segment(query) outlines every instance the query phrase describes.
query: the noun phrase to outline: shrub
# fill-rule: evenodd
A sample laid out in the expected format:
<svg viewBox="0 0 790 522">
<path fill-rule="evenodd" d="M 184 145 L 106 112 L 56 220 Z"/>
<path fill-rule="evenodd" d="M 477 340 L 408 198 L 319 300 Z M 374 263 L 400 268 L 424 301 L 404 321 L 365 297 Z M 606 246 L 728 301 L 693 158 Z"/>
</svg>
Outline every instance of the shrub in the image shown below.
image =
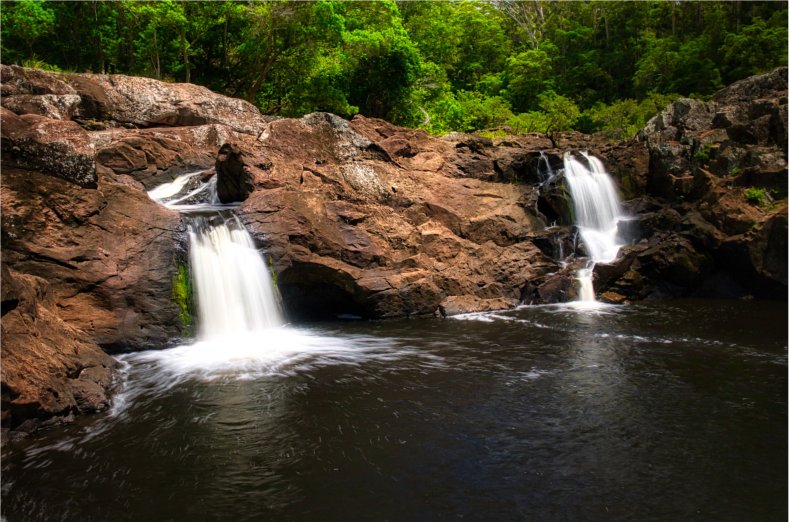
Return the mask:
<svg viewBox="0 0 790 522">
<path fill-rule="evenodd" d="M 752 204 L 757 206 L 764 207 L 769 205 L 771 201 L 771 198 L 764 188 L 750 187 L 745 189 L 743 193 L 747 201 Z"/>
</svg>

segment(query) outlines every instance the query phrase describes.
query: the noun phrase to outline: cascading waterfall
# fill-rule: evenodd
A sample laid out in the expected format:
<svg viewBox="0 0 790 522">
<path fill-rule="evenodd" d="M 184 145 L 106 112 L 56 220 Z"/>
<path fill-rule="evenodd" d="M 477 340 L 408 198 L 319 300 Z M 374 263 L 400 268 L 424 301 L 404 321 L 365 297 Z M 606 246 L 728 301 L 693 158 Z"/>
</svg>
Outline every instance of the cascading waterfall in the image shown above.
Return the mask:
<svg viewBox="0 0 790 522">
<path fill-rule="evenodd" d="M 148 196 L 167 207 L 190 214 L 188 229 L 190 244 L 190 265 L 197 304 L 200 339 L 209 340 L 234 335 L 257 332 L 284 324 L 276 296 L 271 274 L 263 258 L 255 247 L 252 238 L 238 218 L 230 209 L 235 205 L 221 205 L 216 192 L 216 175 L 204 182 L 200 178 L 200 171 L 183 175 L 150 191 Z"/>
<path fill-rule="evenodd" d="M 595 295 L 592 282 L 592 274 L 595 263 L 613 261 L 622 245 L 618 236 L 618 222 L 624 217 L 614 184 L 599 159 L 582 152 L 586 165 L 567 152 L 563 155 L 565 175 L 573 202 L 576 222 L 580 235 L 590 255 L 591 260 L 587 267 L 579 270 L 577 274 L 580 285 L 580 302 L 595 302 Z"/>
<path fill-rule="evenodd" d="M 194 217 L 189 225 L 190 249 L 190 261 L 198 304 L 200 332 L 201 338 L 208 339 L 246 332 L 253 332 L 282 325 L 283 321 L 278 307 L 270 273 L 262 257 L 255 247 L 251 237 L 235 215 L 216 224 L 215 219 L 204 217 Z"/>
</svg>

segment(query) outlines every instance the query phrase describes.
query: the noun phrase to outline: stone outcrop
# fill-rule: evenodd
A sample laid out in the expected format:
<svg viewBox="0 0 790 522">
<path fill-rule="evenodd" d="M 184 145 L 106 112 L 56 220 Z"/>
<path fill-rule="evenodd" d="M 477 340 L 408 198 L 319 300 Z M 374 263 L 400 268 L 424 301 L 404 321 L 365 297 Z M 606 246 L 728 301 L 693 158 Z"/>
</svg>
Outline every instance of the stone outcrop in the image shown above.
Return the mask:
<svg viewBox="0 0 790 522">
<path fill-rule="evenodd" d="M 2 149 L 5 167 L 11 166 L 40 171 L 47 174 L 60 177 L 83 187 L 95 187 L 97 180 L 96 176 L 95 149 L 86 132 L 75 122 L 49 118 L 32 114 L 26 114 L 19 116 L 4 108 L 0 108 L 2 119 Z"/>
<path fill-rule="evenodd" d="M 329 114 L 313 114 L 299 120 L 280 120 L 270 123 L 259 140 L 250 138 L 226 147 L 217 167 L 219 185 L 229 175 L 243 179 L 247 197 L 237 212 L 273 260 L 282 296 L 292 315 L 311 317 L 333 317 L 341 313 L 369 317 L 391 317 L 451 313 L 517 304 L 529 288 L 559 266 L 526 238 L 545 225 L 524 202 L 536 199 L 535 188 L 524 184 L 496 183 L 462 175 L 467 163 L 456 153 L 470 137 L 438 139 L 419 131 L 399 128 L 380 120 L 358 117 L 349 122 Z"/>
<path fill-rule="evenodd" d="M 650 165 L 643 196 L 629 203 L 631 213 L 637 217 L 643 241 L 624 250 L 615 267 L 599 267 L 596 271 L 596 287 L 635 300 L 651 295 L 753 296 L 783 298 L 787 293 L 787 67 L 769 73 L 739 81 L 717 93 L 708 103 L 689 99 L 677 100 L 649 122 L 638 137 L 649 149 Z"/>
<path fill-rule="evenodd" d="M 706 102 L 678 100 L 648 124 L 638 140 L 616 143 L 571 132 L 560 137 L 561 151 L 542 135 L 495 138 L 455 133 L 439 138 L 360 115 L 351 121 L 319 112 L 299 119 L 272 119 L 259 114 L 253 105 L 212 93 L 203 87 L 120 76 L 49 73 L 0 64 L 2 135 L 2 254 L 3 268 L 2 407 L 5 426 L 105 408 L 114 364 L 103 352 L 161 347 L 186 331 L 172 292 L 179 264 L 186 262 L 185 226 L 180 215 L 153 202 L 145 192 L 184 173 L 201 172 L 195 183 L 216 175 L 220 200 L 240 203 L 237 211 L 274 268 L 280 292 L 292 320 L 350 315 L 373 318 L 452 314 L 508 308 L 521 303 L 549 303 L 574 299 L 578 290 L 574 272 L 587 261 L 571 218 L 569 195 L 560 172 L 564 150 L 586 150 L 602 159 L 619 186 L 634 220 L 622 223 L 624 235 L 633 239 L 614 263 L 597 265 L 593 280 L 600 297 L 615 302 L 669 295 L 784 296 L 787 289 L 787 69 L 737 83 Z"/>
</svg>

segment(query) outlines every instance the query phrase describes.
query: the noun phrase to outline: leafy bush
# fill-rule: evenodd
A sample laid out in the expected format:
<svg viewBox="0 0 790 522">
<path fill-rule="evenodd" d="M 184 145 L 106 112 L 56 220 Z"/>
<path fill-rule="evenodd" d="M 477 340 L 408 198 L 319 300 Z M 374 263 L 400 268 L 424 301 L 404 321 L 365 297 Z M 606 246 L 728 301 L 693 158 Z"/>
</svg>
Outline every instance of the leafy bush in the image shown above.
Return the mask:
<svg viewBox="0 0 790 522">
<path fill-rule="evenodd" d="M 771 198 L 764 188 L 750 187 L 745 189 L 743 193 L 747 201 L 752 204 L 757 206 L 764 207 L 768 206 L 771 202 Z"/>
</svg>

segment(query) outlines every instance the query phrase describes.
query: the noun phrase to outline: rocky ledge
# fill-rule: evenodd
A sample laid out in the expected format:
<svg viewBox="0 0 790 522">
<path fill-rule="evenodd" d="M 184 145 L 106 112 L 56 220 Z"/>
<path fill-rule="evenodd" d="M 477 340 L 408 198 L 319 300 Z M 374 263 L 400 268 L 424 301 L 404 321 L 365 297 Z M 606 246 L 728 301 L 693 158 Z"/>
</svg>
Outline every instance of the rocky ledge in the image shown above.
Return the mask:
<svg viewBox="0 0 790 522">
<path fill-rule="evenodd" d="M 601 158 L 615 178 L 634 218 L 626 232 L 632 241 L 614 263 L 595 267 L 595 288 L 605 299 L 620 301 L 667 295 L 787 296 L 787 69 L 737 83 L 706 103 L 682 99 L 666 109 L 635 139 L 619 143 L 573 133 L 560 138 L 561 151 L 539 134 L 494 140 L 456 133 L 441 138 L 360 116 L 349 121 L 322 112 L 295 119 L 275 119 L 260 114 L 252 105 L 195 86 L 120 76 L 55 74 L 12 66 L 0 66 L 2 81 L 2 417 L 4 429 L 31 426 L 29 422 L 105 408 L 115 366 L 106 352 L 162 347 L 189 331 L 174 291 L 186 261 L 185 227 L 180 215 L 151 201 L 145 191 L 187 172 L 204 171 L 203 179 L 216 175 L 221 199 L 241 202 L 237 212 L 271 262 L 290 319 L 330 318 L 343 314 L 368 318 L 437 315 L 508 308 L 518 304 L 566 301 L 576 297 L 573 269 L 586 252 L 577 242 L 563 176 L 549 176 L 561 168 L 564 150 L 587 150 Z"/>
</svg>

